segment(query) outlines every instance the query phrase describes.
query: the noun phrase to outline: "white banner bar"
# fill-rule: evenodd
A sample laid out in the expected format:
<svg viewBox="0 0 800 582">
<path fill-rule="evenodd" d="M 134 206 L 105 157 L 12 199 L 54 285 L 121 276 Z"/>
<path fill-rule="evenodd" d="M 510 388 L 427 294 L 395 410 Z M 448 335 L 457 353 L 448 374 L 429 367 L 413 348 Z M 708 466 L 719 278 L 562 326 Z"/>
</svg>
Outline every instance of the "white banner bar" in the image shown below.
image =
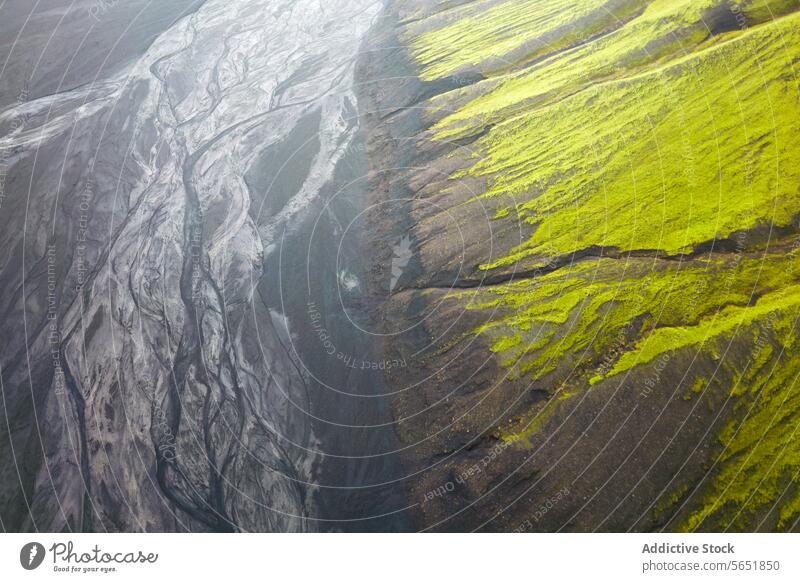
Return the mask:
<svg viewBox="0 0 800 582">
<path fill-rule="evenodd" d="M 110 581 L 185 580 L 189 576 L 204 580 L 282 580 L 368 582 L 437 580 L 478 581 L 524 578 L 538 580 L 669 580 L 743 581 L 800 580 L 800 536 L 793 534 L 474 534 L 316 534 L 294 535 L 268 534 L 0 534 L 0 580 L 66 580 L 101 579 Z"/>
</svg>

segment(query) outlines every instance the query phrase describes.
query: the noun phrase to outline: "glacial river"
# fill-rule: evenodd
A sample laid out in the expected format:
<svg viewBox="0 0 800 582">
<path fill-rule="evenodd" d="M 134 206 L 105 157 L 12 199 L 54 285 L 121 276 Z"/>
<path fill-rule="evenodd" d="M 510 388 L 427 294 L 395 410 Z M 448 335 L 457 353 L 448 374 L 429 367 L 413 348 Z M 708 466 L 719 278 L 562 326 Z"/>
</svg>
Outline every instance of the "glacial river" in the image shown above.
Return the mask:
<svg viewBox="0 0 800 582">
<path fill-rule="evenodd" d="M 359 231 L 347 226 L 364 209 L 366 168 L 354 76 L 360 43 L 381 12 L 374 0 L 210 0 L 158 36 L 146 52 L 115 76 L 69 91 L 18 103 L 0 113 L 0 143 L 6 168 L 3 221 L 17 226 L 3 235 L 3 284 L 26 298 L 23 311 L 10 311 L 3 332 L 19 334 L 1 362 L 4 385 L 20 392 L 5 403 L 12 416 L 35 427 L 36 447 L 12 440 L 2 452 L 27 462 L 16 477 L 27 511 L 22 527 L 43 530 L 219 530 L 268 531 L 405 529 L 400 468 L 392 452 L 396 447 L 380 369 L 384 364 L 363 328 L 367 310 Z"/>
</svg>

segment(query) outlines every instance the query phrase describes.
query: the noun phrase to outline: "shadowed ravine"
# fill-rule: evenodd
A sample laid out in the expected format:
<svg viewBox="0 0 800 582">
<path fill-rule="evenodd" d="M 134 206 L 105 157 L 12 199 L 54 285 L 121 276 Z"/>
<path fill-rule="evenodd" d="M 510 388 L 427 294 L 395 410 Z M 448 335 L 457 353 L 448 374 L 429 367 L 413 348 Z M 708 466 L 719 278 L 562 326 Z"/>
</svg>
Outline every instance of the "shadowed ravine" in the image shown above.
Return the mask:
<svg viewBox="0 0 800 582">
<path fill-rule="evenodd" d="M 371 337 L 358 330 L 367 316 L 366 287 L 359 265 L 362 221 L 346 228 L 364 208 L 364 150 L 353 78 L 359 45 L 382 8 L 374 0 L 209 1 L 157 37 L 144 56 L 112 78 L 15 105 L 0 113 L 1 144 L 8 167 L 0 226 L 2 277 L 0 330 L 6 343 L 2 351 L 3 413 L 11 439 L 0 439 L 1 503 L 5 530 L 86 531 L 270 531 L 407 529 L 401 513 L 406 503 L 391 483 L 402 475 L 391 452 L 396 448 L 381 373 L 342 365 L 348 356 L 363 362 L 381 361 Z"/>
</svg>

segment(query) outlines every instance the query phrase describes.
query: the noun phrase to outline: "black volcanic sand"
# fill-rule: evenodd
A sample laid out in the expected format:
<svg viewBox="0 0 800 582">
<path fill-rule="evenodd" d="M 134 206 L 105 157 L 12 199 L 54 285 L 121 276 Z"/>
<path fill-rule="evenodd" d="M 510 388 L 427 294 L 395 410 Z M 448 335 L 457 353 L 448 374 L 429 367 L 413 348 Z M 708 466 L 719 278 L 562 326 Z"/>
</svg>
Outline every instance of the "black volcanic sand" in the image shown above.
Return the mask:
<svg viewBox="0 0 800 582">
<path fill-rule="evenodd" d="M 50 99 L 52 78 L 35 76 L 23 103 L 0 119 L 0 128 L 11 127 L 2 158 L 8 171 L 0 214 L 1 329 L 7 341 L 0 352 L 0 376 L 4 397 L 0 413 L 9 423 L 0 433 L 0 526 L 6 530 L 111 531 L 208 531 L 407 530 L 404 474 L 384 382 L 382 344 L 361 329 L 373 329 L 364 260 L 370 244 L 362 236 L 369 223 L 354 220 L 366 206 L 367 166 L 352 82 L 359 44 L 379 6 L 343 0 L 335 13 L 313 0 L 254 1 L 227 5 L 208 2 L 157 38 L 139 60 L 148 39 L 180 12 L 175 6 L 149 12 L 119 56 L 110 48 L 124 34 L 108 24 L 106 42 L 63 84 L 83 87 Z M 86 88 L 109 53 L 114 70 L 134 72 L 123 80 L 120 75 Z M 85 10 L 69 28 L 73 35 L 92 26 Z M 30 74 L 16 46 L 11 59 L 24 78 Z M 320 325 L 336 347 L 332 355 L 319 338 Z M 67 62 L 75 50 L 71 45 L 60 50 Z M 102 16 L 112 17 L 122 6 L 114 4 Z M 54 57 L 50 66 L 73 70 Z M 9 90 L 5 101 L 13 105 L 16 91 Z"/>
<path fill-rule="evenodd" d="M 48 0 L 44 1 L 22 0 L 4 0 L 0 5 L 0 104 L 0 111 L 17 100 L 30 100 L 54 93 L 66 91 L 110 76 L 122 66 L 143 53 L 157 35 L 167 29 L 178 19 L 195 10 L 204 0 L 174 0 L 166 1 L 144 0 Z"/>
</svg>

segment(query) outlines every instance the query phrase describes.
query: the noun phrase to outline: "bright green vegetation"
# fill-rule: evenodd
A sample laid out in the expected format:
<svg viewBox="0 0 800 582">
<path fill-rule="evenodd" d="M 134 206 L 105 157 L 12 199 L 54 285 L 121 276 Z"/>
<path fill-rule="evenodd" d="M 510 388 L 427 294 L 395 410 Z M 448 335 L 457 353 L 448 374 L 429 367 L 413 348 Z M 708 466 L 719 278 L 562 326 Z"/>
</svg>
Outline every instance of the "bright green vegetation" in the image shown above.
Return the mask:
<svg viewBox="0 0 800 582">
<path fill-rule="evenodd" d="M 497 198 L 502 207 L 498 219 L 523 220 L 538 227 L 532 239 L 484 268 L 507 266 L 529 256 L 557 256 L 594 246 L 660 250 L 675 255 L 703 242 L 764 223 L 787 225 L 800 210 L 800 131 L 795 64 L 800 60 L 800 14 L 790 14 L 743 32 L 736 27 L 735 14 L 726 12 L 734 31 L 709 39 L 708 28 L 719 0 L 660 0 L 616 32 L 511 76 L 488 94 L 475 100 L 441 122 L 441 137 L 477 130 L 490 122 L 497 125 L 476 144 L 476 161 L 467 173 L 488 178 L 490 186 L 483 196 Z M 763 2 L 741 2 L 741 18 L 750 25 L 766 13 Z M 799 3 L 783 1 L 766 6 L 777 15 Z"/>
<path fill-rule="evenodd" d="M 486 151 L 469 172 L 479 175 L 491 174 L 491 185 L 485 197 L 502 196 L 514 210 L 509 218 L 539 225 L 531 239 L 494 265 L 509 265 L 528 255 L 560 255 L 595 246 L 614 247 L 625 250 L 658 249 L 673 254 L 690 250 L 697 244 L 765 223 L 787 226 L 800 211 L 800 119 L 798 115 L 797 82 L 791 73 L 791 63 L 800 60 L 800 14 L 790 16 L 657 72 L 587 90 L 551 106 L 518 117 L 495 128 L 485 139 Z"/>
<path fill-rule="evenodd" d="M 496 309 L 497 317 L 476 331 L 492 338 L 492 347 L 511 374 L 522 374 L 556 388 L 553 399 L 529 418 L 521 431 L 500 430 L 502 439 L 526 449 L 560 402 L 608 377 L 612 377 L 680 350 L 713 353 L 718 359 L 728 346 L 744 345 L 728 356 L 732 384 L 725 388 L 736 401 L 736 414 L 719 436 L 722 453 L 707 486 L 689 507 L 696 507 L 679 525 L 680 530 L 749 528 L 782 497 L 776 528 L 788 527 L 800 514 L 800 489 L 793 485 L 800 471 L 800 394 L 796 326 L 800 316 L 800 256 L 795 252 L 686 263 L 660 261 L 657 268 L 647 259 L 630 259 L 620 273 L 621 260 L 609 259 L 587 262 L 534 279 L 470 292 L 470 309 Z M 685 389 L 690 398 L 708 389 L 709 379 L 697 376 Z M 681 495 L 670 496 L 665 509 L 678 506 Z"/>
<path fill-rule="evenodd" d="M 411 33 L 412 49 L 415 58 L 423 65 L 421 78 L 430 80 L 451 74 L 466 66 L 483 64 L 493 59 L 492 68 L 504 68 L 502 64 L 512 65 L 520 58 L 513 55 L 516 50 L 524 49 L 524 57 L 528 60 L 566 48 L 615 24 L 619 19 L 644 6 L 644 0 L 627 0 L 612 2 L 605 0 L 584 0 L 577 2 L 570 0 L 509 0 L 487 10 L 482 10 L 484 2 L 469 4 L 447 14 L 450 24 L 416 36 Z"/>
<path fill-rule="evenodd" d="M 719 531 L 725 529 L 753 529 L 770 510 L 775 509 L 776 529 L 787 529 L 800 515 L 800 489 L 796 484 L 800 470 L 800 386 L 797 381 L 800 370 L 800 360 L 796 357 L 797 337 L 794 328 L 797 322 L 798 310 L 795 304 L 794 309 L 773 311 L 771 317 L 750 329 L 767 337 L 767 343 L 760 348 L 767 353 L 779 352 L 781 357 L 767 360 L 757 352 L 749 370 L 733 391 L 742 393 L 737 405 L 737 414 L 719 435 L 723 450 L 717 461 L 719 469 L 712 478 L 705 494 L 701 496 L 699 506 L 679 527 L 685 531 L 700 529 Z M 774 507 L 779 499 L 782 503 Z"/>
<path fill-rule="evenodd" d="M 439 28 L 428 22 L 409 29 L 411 50 L 426 81 L 455 74 L 470 66 L 486 72 L 487 79 L 473 87 L 438 96 L 430 102 L 437 120 L 430 134 L 438 141 L 475 136 L 471 156 L 458 151 L 463 169 L 450 176 L 455 188 L 463 179 L 486 185 L 479 202 L 495 204 L 497 221 L 523 221 L 533 228 L 529 240 L 480 266 L 487 271 L 524 263 L 525 269 L 589 249 L 614 249 L 615 258 L 589 258 L 529 279 L 451 294 L 469 309 L 492 313 L 491 320 L 473 332 L 486 340 L 510 379 L 525 378 L 552 396 L 529 411 L 527 424 L 498 430 L 503 439 L 524 447 L 546 427 L 551 413 L 573 396 L 628 378 L 641 384 L 662 363 L 681 353 L 723 363 L 714 378 L 692 369 L 677 394 L 688 407 L 708 392 L 732 403 L 712 469 L 702 484 L 676 483 L 655 506 L 662 518 L 678 511 L 678 529 L 754 529 L 767 516 L 766 528 L 788 529 L 800 514 L 800 395 L 796 321 L 800 312 L 800 255 L 796 239 L 800 204 L 800 0 L 654 0 L 638 2 L 535 0 L 499 3 L 487 10 L 483 1 L 458 6 Z M 732 242 L 710 254 L 693 253 L 702 245 L 727 238 Z M 764 243 L 766 227 L 785 227 Z M 734 345 L 736 356 L 724 355 Z"/>
<path fill-rule="evenodd" d="M 630 369 L 636 365 L 653 361 L 658 355 L 686 347 L 701 346 L 710 338 L 733 334 L 742 327 L 772 317 L 777 313 L 800 313 L 800 287 L 792 286 L 768 294 L 760 298 L 754 306 L 728 306 L 711 316 L 703 319 L 696 325 L 658 328 L 643 338 L 633 351 L 625 352 L 608 375 L 615 375 Z"/>
<path fill-rule="evenodd" d="M 735 10 L 715 10 L 720 0 L 654 0 L 639 17 L 624 22 L 612 33 L 545 60 L 536 66 L 505 75 L 502 81 L 438 123 L 436 127 L 436 139 L 458 137 L 484 125 L 500 123 L 522 112 L 527 114 L 534 108 L 549 104 L 582 90 L 594 83 L 628 77 L 657 67 L 668 61 L 689 55 L 692 51 L 734 38 L 742 22 L 749 27 L 769 21 L 800 6 L 799 0 L 739 0 L 731 3 Z M 712 31 L 716 25 L 734 29 L 727 34 L 713 35 Z M 451 95 L 442 95 L 436 101 L 447 101 Z M 675 98 L 667 93 L 663 96 L 670 102 Z"/>
<path fill-rule="evenodd" d="M 475 332 L 492 337 L 492 347 L 512 376 L 525 375 L 536 381 L 566 364 L 561 376 L 569 375 L 574 381 L 581 377 L 590 384 L 654 360 L 661 354 L 685 347 L 700 347 L 707 341 L 769 316 L 772 312 L 789 310 L 800 302 L 799 275 L 793 267 L 797 252 L 787 254 L 686 262 L 645 259 L 605 259 L 584 262 L 540 277 L 468 292 L 470 309 L 495 310 L 495 317 Z"/>
</svg>

